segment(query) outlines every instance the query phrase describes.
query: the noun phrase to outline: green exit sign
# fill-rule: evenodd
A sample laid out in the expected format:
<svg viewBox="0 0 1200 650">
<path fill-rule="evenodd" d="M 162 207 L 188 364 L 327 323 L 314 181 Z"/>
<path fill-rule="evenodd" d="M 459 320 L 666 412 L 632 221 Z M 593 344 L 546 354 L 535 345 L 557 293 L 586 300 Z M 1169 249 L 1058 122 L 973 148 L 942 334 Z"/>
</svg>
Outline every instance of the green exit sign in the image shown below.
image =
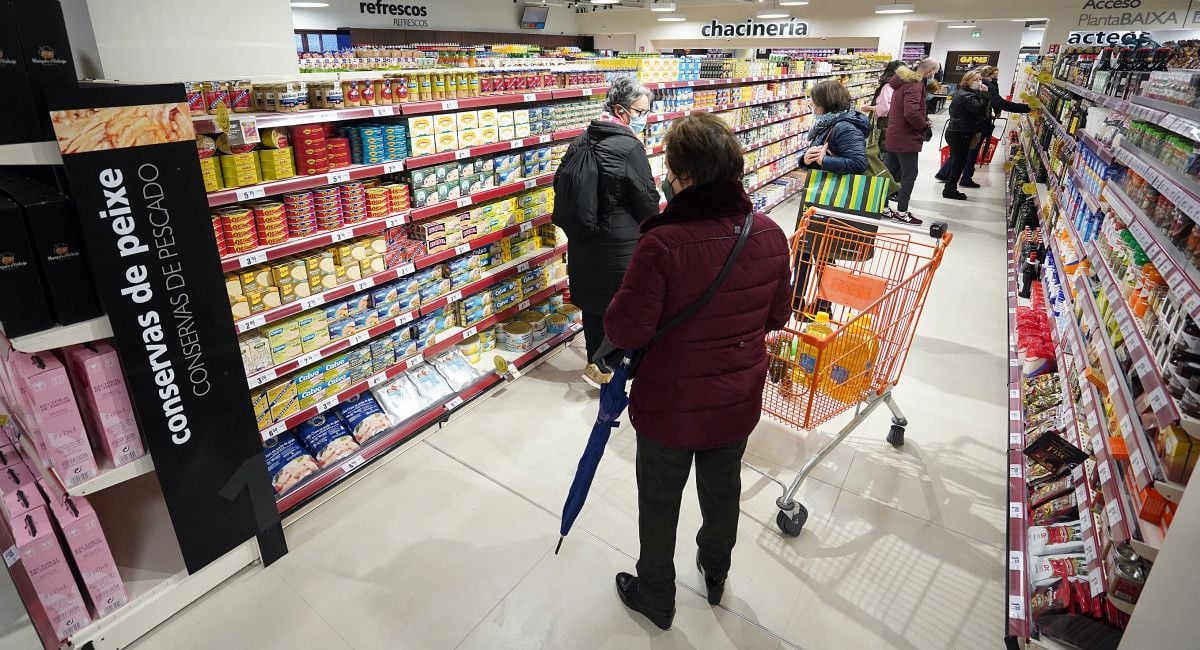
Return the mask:
<svg viewBox="0 0 1200 650">
<path fill-rule="evenodd" d="M 979 30 L 973 30 L 970 35 L 973 38 L 977 38 L 981 37 L 981 31 Z"/>
</svg>

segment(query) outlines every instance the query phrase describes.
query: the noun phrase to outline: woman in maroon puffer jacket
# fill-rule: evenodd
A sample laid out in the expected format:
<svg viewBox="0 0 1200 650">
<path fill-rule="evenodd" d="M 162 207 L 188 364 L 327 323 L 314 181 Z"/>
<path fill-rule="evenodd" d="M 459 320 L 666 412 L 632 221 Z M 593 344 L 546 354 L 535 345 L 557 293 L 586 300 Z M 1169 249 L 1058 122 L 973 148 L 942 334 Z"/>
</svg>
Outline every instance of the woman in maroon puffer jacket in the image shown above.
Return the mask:
<svg viewBox="0 0 1200 650">
<path fill-rule="evenodd" d="M 781 329 L 790 317 L 789 246 L 783 231 L 767 215 L 754 214 L 751 233 L 731 273 L 708 304 L 649 347 L 631 387 L 630 419 L 637 432 L 637 473 L 641 548 L 636 577 L 624 572 L 617 575 L 618 592 L 625 604 L 668 630 L 674 614 L 674 551 L 681 496 L 694 458 L 704 523 L 697 537 L 697 563 L 705 577 L 710 603 L 719 604 L 736 536 L 740 493 L 740 463 L 749 436 L 759 420 L 768 363 L 764 344 L 766 332 Z M 636 349 L 649 345 L 658 328 L 697 300 L 713 283 L 729 256 L 752 205 L 742 185 L 743 149 L 728 126 L 717 117 L 701 112 L 674 122 L 666 138 L 668 181 L 674 195 L 663 213 L 646 221 L 623 282 L 605 315 L 606 336 L 621 349 Z"/>
<path fill-rule="evenodd" d="M 918 172 L 918 156 L 925 142 L 930 139 L 932 131 L 926 108 L 926 80 L 932 77 L 940 67 L 936 61 L 927 59 L 920 62 L 914 70 L 901 66 L 889 82 L 889 86 L 893 89 L 885 137 L 885 145 L 891 166 L 900 170 L 900 189 L 898 194 L 896 211 L 886 210 L 884 216 L 913 226 L 922 222 L 909 212 L 909 202 Z"/>
</svg>

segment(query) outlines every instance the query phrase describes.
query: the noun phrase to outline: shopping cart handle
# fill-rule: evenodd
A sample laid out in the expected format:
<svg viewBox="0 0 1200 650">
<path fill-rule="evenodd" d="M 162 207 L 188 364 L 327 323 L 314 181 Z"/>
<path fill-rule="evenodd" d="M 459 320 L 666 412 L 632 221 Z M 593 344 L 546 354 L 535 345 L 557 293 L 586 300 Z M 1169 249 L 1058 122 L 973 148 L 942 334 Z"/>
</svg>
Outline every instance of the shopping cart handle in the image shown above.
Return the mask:
<svg viewBox="0 0 1200 650">
<path fill-rule="evenodd" d="M 930 225 L 929 231 L 932 238 L 937 239 L 941 239 L 948 230 L 948 222 L 936 221 Z"/>
</svg>

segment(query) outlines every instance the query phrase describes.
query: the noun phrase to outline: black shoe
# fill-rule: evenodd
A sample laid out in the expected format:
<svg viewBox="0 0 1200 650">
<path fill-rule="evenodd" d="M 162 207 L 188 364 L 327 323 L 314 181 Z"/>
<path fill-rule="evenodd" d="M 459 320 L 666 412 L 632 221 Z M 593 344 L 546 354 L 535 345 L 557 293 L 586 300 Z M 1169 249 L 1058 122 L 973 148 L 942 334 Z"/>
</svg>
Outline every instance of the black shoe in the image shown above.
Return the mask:
<svg viewBox="0 0 1200 650">
<path fill-rule="evenodd" d="M 974 189 L 983 187 L 977 183 L 973 181 L 962 181 L 959 183 L 959 187 L 970 188 Z"/>
<path fill-rule="evenodd" d="M 943 198 L 959 200 L 965 200 L 968 198 L 966 194 L 957 191 L 953 192 L 948 192 L 944 191 L 942 194 Z"/>
<path fill-rule="evenodd" d="M 934 178 L 938 181 L 943 183 L 947 181 L 947 177 L 939 174 L 935 174 Z"/>
<path fill-rule="evenodd" d="M 638 578 L 628 573 L 621 572 L 616 575 L 616 587 L 620 598 L 624 605 L 630 609 L 642 614 L 663 631 L 671 628 L 675 611 L 661 612 L 650 609 L 641 604 Z"/>
<path fill-rule="evenodd" d="M 697 552 L 696 561 L 696 565 L 701 574 L 704 578 L 705 585 L 707 590 L 707 600 L 709 604 L 715 606 L 719 605 L 722 598 L 725 587 L 725 579 L 718 580 L 709 576 L 705 570 L 700 560 L 699 554 Z"/>
</svg>

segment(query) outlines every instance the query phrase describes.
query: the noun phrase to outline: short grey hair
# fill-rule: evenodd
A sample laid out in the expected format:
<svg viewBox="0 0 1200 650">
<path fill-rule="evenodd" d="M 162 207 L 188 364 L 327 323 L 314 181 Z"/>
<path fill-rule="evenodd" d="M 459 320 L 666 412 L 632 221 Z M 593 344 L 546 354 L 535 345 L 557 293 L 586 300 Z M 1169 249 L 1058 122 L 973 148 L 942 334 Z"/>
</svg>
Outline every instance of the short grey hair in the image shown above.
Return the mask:
<svg viewBox="0 0 1200 650">
<path fill-rule="evenodd" d="M 641 97 L 646 97 L 649 101 L 653 101 L 653 93 L 650 89 L 633 77 L 629 76 L 621 76 L 614 79 L 608 90 L 605 105 L 605 110 L 611 113 L 617 105 L 628 108 Z"/>
</svg>

